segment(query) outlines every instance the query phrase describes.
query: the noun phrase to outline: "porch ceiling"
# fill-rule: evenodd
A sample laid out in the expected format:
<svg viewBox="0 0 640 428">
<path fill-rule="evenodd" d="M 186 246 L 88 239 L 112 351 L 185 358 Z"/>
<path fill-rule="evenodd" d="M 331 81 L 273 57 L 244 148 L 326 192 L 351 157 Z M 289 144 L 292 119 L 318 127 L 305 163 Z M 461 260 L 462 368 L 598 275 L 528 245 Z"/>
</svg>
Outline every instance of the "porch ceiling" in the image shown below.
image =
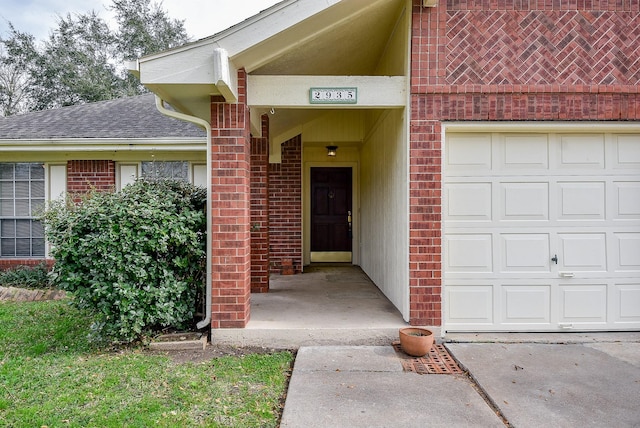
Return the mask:
<svg viewBox="0 0 640 428">
<path fill-rule="evenodd" d="M 398 19 L 404 0 L 355 0 L 342 2 L 293 26 L 271 38 L 240 53 L 232 58 L 235 64 L 246 69 L 250 74 L 265 75 L 375 75 L 378 63 L 384 52 Z"/>
</svg>

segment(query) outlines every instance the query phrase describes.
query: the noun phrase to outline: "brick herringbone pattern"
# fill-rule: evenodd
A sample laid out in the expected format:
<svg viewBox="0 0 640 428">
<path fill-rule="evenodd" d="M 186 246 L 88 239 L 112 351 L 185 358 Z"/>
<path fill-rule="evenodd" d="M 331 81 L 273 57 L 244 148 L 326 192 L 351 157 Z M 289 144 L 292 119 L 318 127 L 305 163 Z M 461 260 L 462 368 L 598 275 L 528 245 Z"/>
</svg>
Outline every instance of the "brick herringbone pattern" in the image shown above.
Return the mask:
<svg viewBox="0 0 640 428">
<path fill-rule="evenodd" d="M 511 84 L 538 85 L 544 84 L 563 85 L 596 84 L 605 85 L 640 85 L 640 14 L 629 12 L 525 11 L 495 11 L 452 11 L 448 12 L 446 83 L 452 85 L 484 84 L 497 85 Z"/>
</svg>

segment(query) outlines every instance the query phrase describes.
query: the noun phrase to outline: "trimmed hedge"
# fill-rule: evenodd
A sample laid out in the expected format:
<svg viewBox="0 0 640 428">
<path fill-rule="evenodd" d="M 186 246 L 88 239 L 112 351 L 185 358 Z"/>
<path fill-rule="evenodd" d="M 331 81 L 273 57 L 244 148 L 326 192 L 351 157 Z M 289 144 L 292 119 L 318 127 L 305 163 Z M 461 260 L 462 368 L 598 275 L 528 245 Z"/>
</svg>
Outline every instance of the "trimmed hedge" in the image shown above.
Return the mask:
<svg viewBox="0 0 640 428">
<path fill-rule="evenodd" d="M 165 328 L 190 328 L 195 315 L 197 290 L 204 287 L 206 245 L 206 190 L 177 181 L 152 181 L 140 179 L 117 193 L 93 192 L 76 204 L 69 200 L 52 203 L 43 216 L 47 238 L 52 245 L 51 255 L 57 260 L 50 275 L 54 285 L 74 294 L 77 307 L 91 309 L 97 316 L 93 328 L 100 338 L 129 342 Z"/>
</svg>

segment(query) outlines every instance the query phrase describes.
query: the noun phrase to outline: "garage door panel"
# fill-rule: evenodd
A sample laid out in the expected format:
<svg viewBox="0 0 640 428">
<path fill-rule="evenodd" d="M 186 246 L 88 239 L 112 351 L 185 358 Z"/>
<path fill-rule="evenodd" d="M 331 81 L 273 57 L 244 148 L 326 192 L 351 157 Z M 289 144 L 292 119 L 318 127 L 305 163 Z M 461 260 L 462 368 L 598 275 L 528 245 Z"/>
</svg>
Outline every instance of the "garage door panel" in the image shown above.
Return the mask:
<svg viewBox="0 0 640 428">
<path fill-rule="evenodd" d="M 502 322 L 506 324 L 549 324 L 551 321 L 551 285 L 505 285 L 501 287 L 503 307 L 501 312 L 503 316 Z"/>
<path fill-rule="evenodd" d="M 606 234 L 602 233 L 571 233 L 567 234 L 558 234 L 559 247 L 558 268 L 563 271 L 598 272 L 605 272 L 607 268 Z"/>
<path fill-rule="evenodd" d="M 615 169 L 634 169 L 637 171 L 640 167 L 640 135 L 635 134 L 631 135 L 618 135 L 614 136 L 614 148 L 615 152 L 612 161 L 612 167 Z"/>
<path fill-rule="evenodd" d="M 446 187 L 446 218 L 451 221 L 480 221 L 487 222 L 492 220 L 492 182 L 479 182 L 477 183 L 449 183 Z"/>
<path fill-rule="evenodd" d="M 560 285 L 560 304 L 561 312 L 559 321 L 565 323 L 606 323 L 607 319 L 607 284 L 591 285 L 572 284 Z"/>
<path fill-rule="evenodd" d="M 615 270 L 618 272 L 640 272 L 640 232 L 636 233 L 618 233 L 614 234 L 614 248 L 617 253 L 617 257 L 614 258 L 617 262 Z"/>
<path fill-rule="evenodd" d="M 511 182 L 501 183 L 502 204 L 501 217 L 501 221 L 511 221 L 534 220 L 544 221 L 549 220 L 549 183 Z"/>
<path fill-rule="evenodd" d="M 584 135 L 559 135 L 560 142 L 559 147 L 560 153 L 558 159 L 558 170 L 574 169 L 601 170 L 605 169 L 605 146 L 604 135 L 600 134 L 591 135 L 586 134 Z"/>
<path fill-rule="evenodd" d="M 613 183 L 615 199 L 614 208 L 614 218 L 620 220 L 640 220 L 640 182 L 634 181 L 628 181 L 622 182 L 618 181 Z"/>
<path fill-rule="evenodd" d="M 494 322 L 493 315 L 493 304 L 494 300 L 493 293 L 493 286 L 489 285 L 452 285 L 447 288 L 446 298 L 447 306 L 447 316 L 450 322 L 456 324 L 474 325 L 475 324 L 491 324 Z"/>
<path fill-rule="evenodd" d="M 492 257 L 493 253 L 492 234 L 451 234 L 446 237 L 445 241 L 446 255 L 446 271 L 453 273 L 491 273 L 493 270 L 493 264 Z"/>
<path fill-rule="evenodd" d="M 559 201 L 558 220 L 584 220 L 605 219 L 606 207 L 606 182 L 557 182 L 558 189 Z"/>
<path fill-rule="evenodd" d="M 490 134 L 470 134 L 472 135 L 456 136 L 449 139 L 447 147 L 446 166 L 450 172 L 462 171 L 467 172 L 473 171 L 477 173 L 481 171 L 489 172 L 492 168 L 492 140 Z"/>
<path fill-rule="evenodd" d="M 550 234 L 500 234 L 502 262 L 501 267 L 501 271 L 506 273 L 511 272 L 549 272 L 550 263 L 549 246 Z"/>
<path fill-rule="evenodd" d="M 547 170 L 549 167 L 549 146 L 548 135 L 544 134 L 531 135 L 515 134 L 505 135 L 501 142 L 501 149 L 502 157 L 501 168 L 505 170 L 519 170 L 526 169 Z"/>
<path fill-rule="evenodd" d="M 636 323 L 640 322 L 640 283 L 618 283 L 614 285 L 614 310 L 613 312 L 617 314 L 615 321 L 618 323 Z"/>
</svg>

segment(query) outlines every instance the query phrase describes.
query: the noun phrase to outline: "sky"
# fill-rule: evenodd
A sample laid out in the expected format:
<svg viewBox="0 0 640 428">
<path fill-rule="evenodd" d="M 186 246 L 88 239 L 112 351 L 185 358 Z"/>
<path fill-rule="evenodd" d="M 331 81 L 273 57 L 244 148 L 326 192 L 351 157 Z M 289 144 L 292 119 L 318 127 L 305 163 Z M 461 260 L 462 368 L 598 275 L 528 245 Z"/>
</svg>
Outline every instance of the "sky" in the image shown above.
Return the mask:
<svg viewBox="0 0 640 428">
<path fill-rule="evenodd" d="M 188 34 L 195 40 L 209 36 L 228 28 L 242 21 L 279 2 L 278 0 L 152 0 L 152 3 L 162 3 L 162 8 L 167 11 L 169 16 L 174 19 L 183 20 Z M 56 19 L 58 15 L 64 16 L 68 13 L 81 13 L 94 10 L 106 19 L 110 19 L 111 14 L 106 8 L 112 4 L 111 0 L 0 0 L 0 37 L 6 37 L 8 28 L 7 21 L 11 22 L 18 30 L 32 34 L 39 41 L 47 39 L 51 29 L 56 28 Z"/>
</svg>

